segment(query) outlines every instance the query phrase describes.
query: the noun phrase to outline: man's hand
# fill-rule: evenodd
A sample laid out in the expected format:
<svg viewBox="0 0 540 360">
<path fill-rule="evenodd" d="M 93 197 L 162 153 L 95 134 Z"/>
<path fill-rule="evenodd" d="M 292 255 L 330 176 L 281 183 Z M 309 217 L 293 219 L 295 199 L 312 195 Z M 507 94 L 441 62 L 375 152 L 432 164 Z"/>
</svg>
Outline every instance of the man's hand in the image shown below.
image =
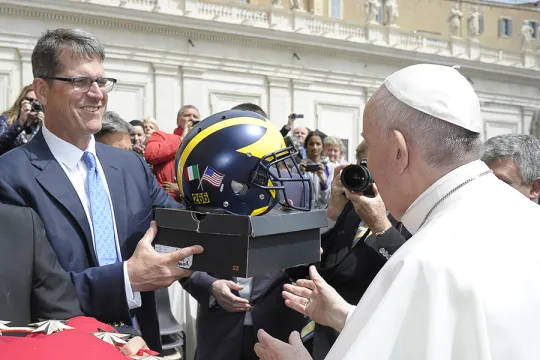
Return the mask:
<svg viewBox="0 0 540 360">
<path fill-rule="evenodd" d="M 237 296 L 233 294 L 231 290 L 239 291 L 243 289 L 243 286 L 229 280 L 217 280 L 212 284 L 211 288 L 211 292 L 220 306 L 224 309 L 229 312 L 245 312 L 250 310 L 251 306 L 248 300 Z"/>
<path fill-rule="evenodd" d="M 296 331 L 292 332 L 289 338 L 289 344 L 286 343 L 274 338 L 264 331 L 265 330 L 260 329 L 257 334 L 259 342 L 255 344 L 254 350 L 258 357 L 263 360 L 311 360 L 312 358 L 302 343 L 299 333 Z"/>
<path fill-rule="evenodd" d="M 327 217 L 333 221 L 336 221 L 339 215 L 340 215 L 348 201 L 345 195 L 345 189 L 341 181 L 341 171 L 349 164 L 344 164 L 336 167 L 334 171 L 334 177 L 331 184 L 331 193 L 330 198 L 329 205 L 327 209 Z"/>
<path fill-rule="evenodd" d="M 293 129 L 294 125 L 295 118 L 291 115 L 294 115 L 291 113 L 288 117 L 287 126 L 286 124 L 286 129 L 291 130 Z"/>
<path fill-rule="evenodd" d="M 374 197 L 369 197 L 365 196 L 361 193 L 357 193 L 346 190 L 345 191 L 346 198 L 351 201 L 354 206 L 355 210 L 358 215 L 365 223 L 368 226 L 372 233 L 381 233 L 389 229 L 392 225 L 388 219 L 385 205 L 381 197 L 375 184 L 373 184 L 373 191 L 375 195 Z"/>
<path fill-rule="evenodd" d="M 185 248 L 171 253 L 161 254 L 155 251 L 151 245 L 157 232 L 157 224 L 153 220 L 150 227 L 142 239 L 138 243 L 134 253 L 130 259 L 126 261 L 128 274 L 133 292 L 148 291 L 169 287 L 173 282 L 191 275 L 192 271 L 185 270 L 178 267 L 178 262 L 194 254 L 199 254 L 203 252 L 203 248 L 197 245 Z"/>
<path fill-rule="evenodd" d="M 332 327 L 340 333 L 344 327 L 348 313 L 352 306 L 345 301 L 336 291 L 336 290 L 326 283 L 324 279 L 319 275 L 314 266 L 311 266 L 309 270 L 311 280 L 300 279 L 296 281 L 296 285 L 288 284 L 284 284 L 284 290 L 282 294 L 285 299 L 285 305 L 290 308 L 310 318 L 319 324 Z"/>
</svg>

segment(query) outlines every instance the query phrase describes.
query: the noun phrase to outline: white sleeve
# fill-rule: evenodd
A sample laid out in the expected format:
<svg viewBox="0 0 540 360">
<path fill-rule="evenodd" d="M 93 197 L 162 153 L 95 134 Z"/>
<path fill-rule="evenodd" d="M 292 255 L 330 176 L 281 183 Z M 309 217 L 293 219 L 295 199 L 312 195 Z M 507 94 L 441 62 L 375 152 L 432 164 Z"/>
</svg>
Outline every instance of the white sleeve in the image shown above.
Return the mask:
<svg viewBox="0 0 540 360">
<path fill-rule="evenodd" d="M 383 268 L 358 304 L 356 311 L 349 313 L 350 318 L 327 357 L 326 360 L 348 360 L 367 359 L 390 360 L 403 359 L 405 353 L 407 359 L 424 360 L 436 359 L 485 360 L 494 358 L 484 356 L 489 349 L 489 335 L 486 331 L 485 315 L 482 304 L 478 302 L 470 288 L 463 291 L 463 284 L 460 284 L 449 270 L 435 263 L 424 259 L 408 261 L 404 260 L 403 266 L 397 265 Z"/>
<path fill-rule="evenodd" d="M 133 292 L 131 286 L 127 269 L 127 262 L 124 262 L 123 265 L 124 278 L 125 288 L 126 297 L 129 309 L 134 309 L 139 307 L 142 305 L 142 301 L 141 297 L 140 292 Z"/>
<path fill-rule="evenodd" d="M 346 321 L 345 324 L 347 324 L 352 316 L 357 307 L 355 306 L 351 306 L 347 315 Z"/>
</svg>

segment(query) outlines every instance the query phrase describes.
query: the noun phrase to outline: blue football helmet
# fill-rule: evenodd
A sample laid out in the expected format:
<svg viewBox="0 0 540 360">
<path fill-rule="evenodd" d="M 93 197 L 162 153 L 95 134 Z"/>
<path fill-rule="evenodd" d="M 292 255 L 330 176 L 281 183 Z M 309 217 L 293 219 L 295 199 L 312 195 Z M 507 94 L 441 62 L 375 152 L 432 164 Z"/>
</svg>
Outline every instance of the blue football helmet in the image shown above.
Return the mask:
<svg viewBox="0 0 540 360">
<path fill-rule="evenodd" d="M 240 215 L 262 215 L 269 212 L 278 204 L 298 210 L 307 211 L 311 210 L 311 184 L 308 178 L 302 176 L 295 158 L 297 151 L 294 146 L 286 146 L 284 139 L 276 127 L 264 117 L 256 113 L 243 110 L 230 110 L 212 115 L 199 123 L 184 138 L 176 156 L 176 165 L 178 186 L 187 207 L 200 211 L 214 210 Z"/>
</svg>

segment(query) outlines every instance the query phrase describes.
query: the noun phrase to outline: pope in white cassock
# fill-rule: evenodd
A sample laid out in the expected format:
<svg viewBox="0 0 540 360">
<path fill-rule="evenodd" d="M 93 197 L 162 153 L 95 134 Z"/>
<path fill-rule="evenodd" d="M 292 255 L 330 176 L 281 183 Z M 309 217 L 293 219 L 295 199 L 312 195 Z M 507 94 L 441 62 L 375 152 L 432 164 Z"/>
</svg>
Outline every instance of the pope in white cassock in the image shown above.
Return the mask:
<svg viewBox="0 0 540 360">
<path fill-rule="evenodd" d="M 388 77 L 366 105 L 363 121 L 363 135 L 368 144 L 368 165 L 387 208 L 414 235 L 390 259 L 377 276 L 356 307 L 348 304 L 311 268 L 311 280 L 298 280 L 297 286 L 286 285 L 284 295 L 288 306 L 341 333 L 326 359 L 331 360 L 447 359 L 462 360 L 540 360 L 540 235 L 538 229 L 540 207 L 497 178 L 480 159 L 483 151 L 480 135 L 482 124 L 479 101 L 469 82 L 454 68 L 435 65 L 414 65 L 399 71 Z M 289 345 L 260 330 L 255 350 L 260 358 L 266 360 L 311 359 L 296 333 L 291 334 Z"/>
</svg>

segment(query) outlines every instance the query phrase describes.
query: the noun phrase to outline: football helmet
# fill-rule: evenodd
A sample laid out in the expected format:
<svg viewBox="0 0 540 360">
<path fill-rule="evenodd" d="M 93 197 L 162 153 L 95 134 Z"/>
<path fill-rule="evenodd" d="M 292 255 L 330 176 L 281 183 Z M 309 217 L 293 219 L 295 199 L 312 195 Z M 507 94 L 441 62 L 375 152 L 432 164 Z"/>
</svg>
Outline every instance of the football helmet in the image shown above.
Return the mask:
<svg viewBox="0 0 540 360">
<path fill-rule="evenodd" d="M 311 210 L 311 184 L 308 178 L 302 176 L 295 158 L 297 151 L 293 145 L 287 146 L 282 136 L 276 127 L 264 117 L 256 113 L 243 110 L 229 110 L 209 116 L 195 126 L 184 138 L 177 152 L 176 159 L 177 182 L 182 196 L 187 207 L 196 210 L 216 210 L 239 215 L 263 215 L 279 204 L 298 210 L 307 211 Z"/>
</svg>

